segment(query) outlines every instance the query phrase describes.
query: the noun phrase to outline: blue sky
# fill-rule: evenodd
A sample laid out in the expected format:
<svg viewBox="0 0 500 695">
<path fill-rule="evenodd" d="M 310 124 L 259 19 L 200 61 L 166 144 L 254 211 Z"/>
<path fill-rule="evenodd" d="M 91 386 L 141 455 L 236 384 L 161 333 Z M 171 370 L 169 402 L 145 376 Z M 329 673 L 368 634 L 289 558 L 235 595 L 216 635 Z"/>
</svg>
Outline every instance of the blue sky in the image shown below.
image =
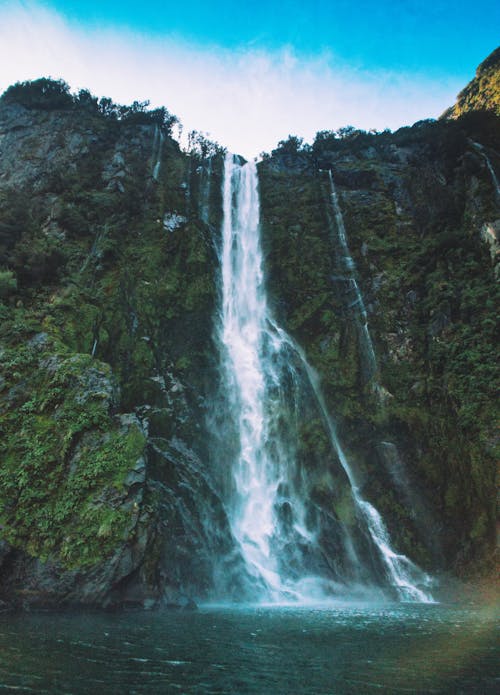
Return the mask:
<svg viewBox="0 0 500 695">
<path fill-rule="evenodd" d="M 164 104 L 181 118 L 186 127 L 208 131 L 220 142 L 248 156 L 269 148 L 292 132 L 310 140 L 318 129 L 334 129 L 351 122 L 356 127 L 394 128 L 428 116 L 437 117 L 454 99 L 457 92 L 472 78 L 477 65 L 497 46 L 500 35 L 500 3 L 487 0 L 419 2 L 415 0 L 381 0 L 377 2 L 336 0 L 230 2 L 225 0 L 215 2 L 152 0 L 146 2 L 62 0 L 40 1 L 0 0 L 0 90 L 17 80 L 36 78 L 42 74 L 65 78 L 74 89 L 84 86 L 100 96 L 106 95 L 123 102 L 149 98 L 154 105 Z"/>
<path fill-rule="evenodd" d="M 230 48 L 249 46 L 275 50 L 285 45 L 293 46 L 298 52 L 311 55 L 328 49 L 343 59 L 364 67 L 424 71 L 465 77 L 500 42 L 500 2 L 492 0 L 433 0 L 284 0 L 278 1 L 260 0 L 249 1 L 220 0 L 216 2 L 193 0 L 148 0 L 142 3 L 129 0 L 117 0 L 98 2 L 87 0 L 56 0 L 43 4 L 83 23 L 93 25 L 104 23 L 133 28 L 139 31 L 158 35 L 166 34 L 203 45 L 210 44 Z"/>
</svg>

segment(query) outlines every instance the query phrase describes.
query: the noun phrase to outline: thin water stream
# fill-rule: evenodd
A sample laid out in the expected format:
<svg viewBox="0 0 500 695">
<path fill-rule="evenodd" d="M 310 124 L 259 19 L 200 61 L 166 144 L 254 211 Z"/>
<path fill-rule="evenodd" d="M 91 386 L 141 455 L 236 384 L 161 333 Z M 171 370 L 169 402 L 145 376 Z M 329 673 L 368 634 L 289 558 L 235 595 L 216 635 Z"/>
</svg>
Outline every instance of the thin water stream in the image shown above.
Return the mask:
<svg viewBox="0 0 500 695">
<path fill-rule="evenodd" d="M 341 253 L 341 270 L 345 274 L 354 298 L 351 303 L 350 307 L 359 318 L 359 325 L 362 333 L 362 337 L 367 366 L 365 371 L 367 380 L 374 378 L 377 371 L 377 364 L 375 352 L 369 329 L 368 321 L 368 317 L 362 293 L 357 280 L 355 272 L 355 265 L 349 249 L 343 216 L 331 169 L 328 172 L 330 188 L 330 195 L 334 213 L 338 240 Z M 375 384 L 376 389 L 380 390 L 378 385 Z"/>
<path fill-rule="evenodd" d="M 155 130 L 153 145 L 153 160 L 154 162 L 152 172 L 152 176 L 153 180 L 157 182 L 159 178 L 160 172 L 163 149 L 164 141 L 164 135 L 160 127 L 156 125 Z"/>
<path fill-rule="evenodd" d="M 484 146 L 474 141 L 470 141 L 474 149 L 481 155 L 485 162 L 491 177 L 492 181 L 498 200 L 500 200 L 500 185 L 494 169 L 490 160 L 487 154 L 486 154 Z"/>
</svg>

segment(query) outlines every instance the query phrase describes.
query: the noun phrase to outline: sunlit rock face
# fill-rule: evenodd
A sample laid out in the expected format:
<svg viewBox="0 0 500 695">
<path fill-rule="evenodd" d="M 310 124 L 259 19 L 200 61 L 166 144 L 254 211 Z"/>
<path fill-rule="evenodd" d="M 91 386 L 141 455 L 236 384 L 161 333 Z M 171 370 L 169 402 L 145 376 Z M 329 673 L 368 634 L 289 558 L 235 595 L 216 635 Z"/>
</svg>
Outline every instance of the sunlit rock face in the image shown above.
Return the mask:
<svg viewBox="0 0 500 695">
<path fill-rule="evenodd" d="M 475 111 L 487 110 L 500 115 L 500 47 L 492 52 L 478 67 L 474 78 L 460 93 L 454 106 L 449 109 L 443 114 L 442 118 L 457 118 L 465 114 Z"/>
<path fill-rule="evenodd" d="M 0 100 L 0 573 L 1 599 L 14 605 L 147 605 L 276 596 L 302 597 L 321 590 L 333 593 L 368 586 L 399 595 L 371 531 L 387 541 L 393 562 L 402 557 L 431 575 L 443 570 L 464 575 L 486 566 L 493 542 L 494 508 L 495 308 L 494 235 L 500 216 L 495 182 L 500 172 L 498 117 L 474 112 L 452 122 L 425 122 L 393 134 L 323 133 L 311 148 L 281 147 L 256 166 L 234 161 L 230 177 L 219 149 L 186 155 L 171 138 L 167 119 L 136 112 L 119 118 L 109 103 L 102 108 L 84 101 L 31 104 Z M 258 191 L 258 235 L 255 323 L 241 321 L 242 309 L 224 302 L 225 181 L 234 181 L 228 205 L 243 211 L 246 192 Z M 250 404 L 242 381 L 256 354 L 269 364 Z M 239 268 L 233 267 L 232 291 L 241 303 L 252 299 Z M 249 483 L 246 454 L 249 450 L 261 473 L 257 496 Z M 351 474 L 351 479 L 332 440 L 328 417 Z M 245 336 L 249 332 L 236 361 L 229 348 Z M 224 338 L 224 315 L 239 327 Z"/>
</svg>

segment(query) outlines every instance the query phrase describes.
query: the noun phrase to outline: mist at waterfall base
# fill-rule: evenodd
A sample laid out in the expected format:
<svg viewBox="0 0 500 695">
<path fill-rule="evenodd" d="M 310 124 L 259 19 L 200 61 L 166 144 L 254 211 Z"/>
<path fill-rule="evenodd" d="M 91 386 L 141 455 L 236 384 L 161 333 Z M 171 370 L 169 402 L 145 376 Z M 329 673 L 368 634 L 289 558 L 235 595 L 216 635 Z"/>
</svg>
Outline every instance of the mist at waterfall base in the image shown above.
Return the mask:
<svg viewBox="0 0 500 695">
<path fill-rule="evenodd" d="M 433 602 L 429 588 L 432 580 L 408 558 L 392 549 L 388 531 L 380 514 L 362 495 L 354 472 L 337 436 L 335 424 L 323 397 L 319 380 L 301 348 L 277 323 L 268 307 L 260 242 L 260 211 L 257 168 L 254 162 L 243 163 L 229 153 L 225 159 L 223 190 L 223 223 L 219 256 L 221 272 L 221 296 L 218 332 L 223 396 L 221 410 L 224 414 L 218 452 L 230 474 L 226 503 L 231 529 L 243 560 L 243 598 L 258 601 L 307 603 L 345 597 L 351 598 L 388 596 L 402 601 Z M 299 433 L 302 418 L 312 414 L 321 422 L 338 469 L 335 474 L 342 492 L 332 489 L 332 496 L 343 494 L 355 520 L 344 524 L 324 506 L 313 501 L 314 474 L 299 465 Z M 355 287 L 358 307 L 362 307 L 362 326 L 368 340 L 373 374 L 375 361 L 361 294 L 355 279 L 350 277 L 349 284 Z M 335 204 L 343 258 L 348 256 L 347 241 L 339 207 Z M 352 272 L 353 264 L 351 260 L 346 266 L 346 272 Z"/>
<path fill-rule="evenodd" d="M 496 636 L 498 613 L 474 607 L 392 603 L 331 608 L 265 607 L 202 608 L 194 613 L 165 611 L 86 614 L 35 614 L 3 615 L 0 625 L 0 691 L 10 692 L 83 694 L 91 692 L 114 693 L 228 693 L 330 695 L 354 695 L 376 693 L 491 694 L 498 692 Z"/>
</svg>

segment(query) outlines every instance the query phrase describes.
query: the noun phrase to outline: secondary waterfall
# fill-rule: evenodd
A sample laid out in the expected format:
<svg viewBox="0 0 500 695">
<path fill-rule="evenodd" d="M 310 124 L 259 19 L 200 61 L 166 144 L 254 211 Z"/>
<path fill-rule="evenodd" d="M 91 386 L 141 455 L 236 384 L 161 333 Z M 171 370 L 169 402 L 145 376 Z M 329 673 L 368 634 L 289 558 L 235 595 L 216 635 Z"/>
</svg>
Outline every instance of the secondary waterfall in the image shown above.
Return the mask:
<svg viewBox="0 0 500 695">
<path fill-rule="evenodd" d="M 162 131 L 160 127 L 156 125 L 155 130 L 153 145 L 153 163 L 152 176 L 153 180 L 157 182 L 159 177 L 161 165 L 162 151 L 163 153 L 164 136 Z"/>
<path fill-rule="evenodd" d="M 351 308 L 355 308 L 360 320 L 359 321 L 365 350 L 367 366 L 366 373 L 367 379 L 372 379 L 377 370 L 376 358 L 374 349 L 368 326 L 368 317 L 362 294 L 355 275 L 355 265 L 349 250 L 345 226 L 337 192 L 335 186 L 331 169 L 328 172 L 330 187 L 331 200 L 334 213 L 337 231 L 337 235 L 341 253 L 341 270 L 346 277 L 344 279 L 348 282 L 353 298 L 351 302 Z"/>
<path fill-rule="evenodd" d="M 200 202 L 200 217 L 204 223 L 208 225 L 210 220 L 210 200 L 212 176 L 212 156 L 209 156 L 208 161 L 208 166 L 205 168 L 202 164 L 201 168 L 199 204 Z"/>
<path fill-rule="evenodd" d="M 349 478 L 356 503 L 365 518 L 369 531 L 386 567 L 389 581 L 396 586 L 400 597 L 405 600 L 430 601 L 432 597 L 416 585 L 429 586 L 432 579 L 424 573 L 405 556 L 396 553 L 392 550 L 389 535 L 381 516 L 373 506 L 361 497 L 354 475 L 342 450 L 336 434 L 334 425 L 324 403 L 317 380 L 307 367 L 316 390 L 320 406 L 324 414 L 331 437 L 342 464 Z M 361 290 L 355 276 L 355 265 L 349 250 L 344 220 L 331 168 L 328 172 L 332 207 L 334 212 L 341 266 L 354 298 L 350 305 L 355 311 L 362 331 L 361 336 L 368 365 L 368 376 L 374 380 L 373 386 L 376 393 L 380 395 L 384 391 L 376 379 L 377 366 L 375 353 L 368 325 L 368 317 Z M 397 448 L 392 444 L 395 451 L 397 456 Z"/>
<path fill-rule="evenodd" d="M 485 151 L 483 145 L 474 141 L 470 141 L 472 145 L 479 153 L 484 159 L 490 174 L 495 191 L 498 199 L 500 200 L 500 185 L 497 177 L 493 167 L 490 160 Z"/>
<path fill-rule="evenodd" d="M 281 329 L 277 329 L 296 351 L 302 362 L 315 395 L 333 447 L 336 452 L 341 465 L 347 476 L 350 484 L 353 498 L 361 520 L 365 523 L 371 538 L 381 558 L 389 585 L 393 587 L 402 601 L 433 602 L 432 595 L 425 589 L 432 584 L 432 578 L 421 570 L 408 558 L 402 554 L 398 554 L 392 549 L 389 534 L 380 514 L 373 505 L 363 498 L 353 470 L 341 445 L 337 435 L 335 425 L 326 405 L 320 386 L 318 376 L 308 362 L 302 349 L 288 336 Z"/>
<path fill-rule="evenodd" d="M 308 514 L 307 483 L 297 465 L 297 439 L 300 393 L 305 383 L 316 399 L 316 409 L 322 418 L 332 446 L 348 481 L 359 527 L 383 569 L 384 583 L 395 591 L 401 600 L 428 601 L 433 599 L 416 584 L 427 585 L 430 579 L 408 559 L 392 550 L 387 530 L 377 510 L 362 497 L 353 472 L 341 447 L 319 386 L 319 382 L 300 347 L 276 324 L 267 306 L 260 243 L 260 210 L 256 164 L 250 162 L 243 165 L 232 155 L 226 155 L 224 169 L 222 241 L 220 251 L 222 282 L 219 333 L 223 379 L 229 404 L 228 420 L 232 420 L 236 442 L 234 459 L 231 463 L 233 483 L 228 505 L 230 523 L 250 575 L 254 578 L 257 596 L 275 600 L 290 598 L 298 600 L 336 594 L 348 573 L 345 567 L 354 567 L 349 576 L 355 576 L 362 563 L 349 531 L 344 530 L 338 539 L 338 551 L 345 558 L 342 565 L 345 575 L 340 577 L 317 568 L 329 565 L 328 561 L 317 561 L 323 552 L 318 543 L 321 524 Z M 349 587 L 343 586 L 344 596 Z"/>
</svg>

